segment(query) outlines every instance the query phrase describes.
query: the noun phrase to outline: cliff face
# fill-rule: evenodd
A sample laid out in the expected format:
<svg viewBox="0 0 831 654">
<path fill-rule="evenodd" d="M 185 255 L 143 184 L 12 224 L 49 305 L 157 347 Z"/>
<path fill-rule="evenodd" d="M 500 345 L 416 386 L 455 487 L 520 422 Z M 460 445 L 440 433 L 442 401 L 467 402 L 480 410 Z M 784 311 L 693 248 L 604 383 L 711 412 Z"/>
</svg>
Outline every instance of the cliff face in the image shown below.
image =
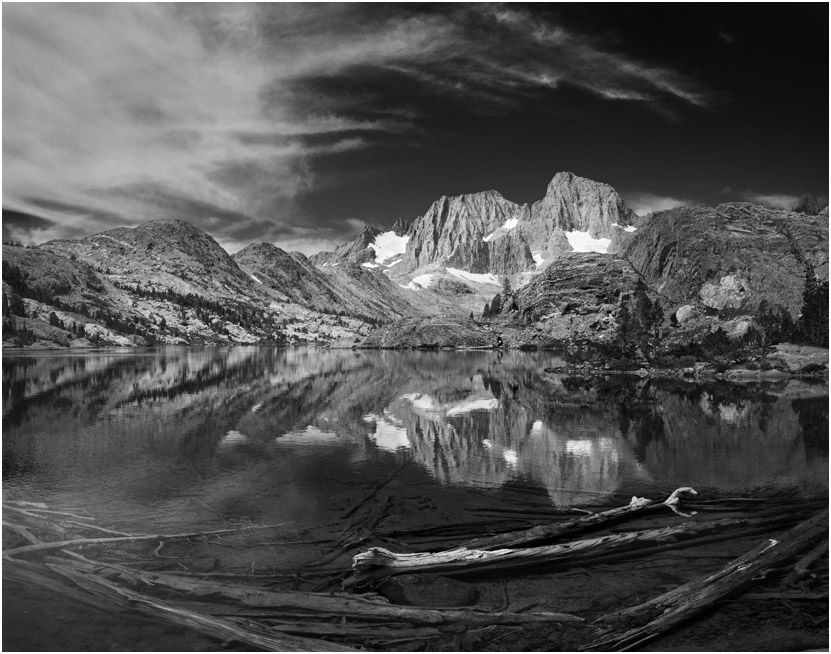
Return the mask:
<svg viewBox="0 0 831 654">
<path fill-rule="evenodd" d="M 611 186 L 579 177 L 567 171 L 556 174 L 549 184 L 545 196 L 529 207 L 508 201 L 495 191 L 452 197 L 443 197 L 432 205 L 426 214 L 415 221 L 410 231 L 410 238 L 402 270 L 413 270 L 431 263 L 439 263 L 477 273 L 510 274 L 534 269 L 537 262 L 546 261 L 575 250 L 604 251 L 613 234 L 632 224 L 636 217 Z"/>
<path fill-rule="evenodd" d="M 508 201 L 495 190 L 453 197 L 442 197 L 431 205 L 426 214 L 415 221 L 410 231 L 410 237 L 401 270 L 410 271 L 431 263 L 439 263 L 476 273 L 492 272 L 490 256 L 493 246 L 488 236 L 500 228 L 507 232 L 504 225 L 518 222 L 527 212 L 527 208 Z M 526 245 L 520 241 L 512 240 L 498 247 L 501 252 L 522 265 L 530 265 L 533 261 Z"/>
<path fill-rule="evenodd" d="M 624 227 L 632 224 L 636 216 L 625 204 L 617 192 L 610 185 L 577 176 L 570 172 L 560 172 L 555 175 L 549 184 L 544 198 L 531 205 L 529 219 L 521 228 L 524 237 L 534 250 L 546 252 L 553 256 L 565 251 L 562 239 L 562 232 L 586 232 L 591 239 L 611 238 L 616 226 Z"/>
<path fill-rule="evenodd" d="M 445 266 L 477 274 L 511 275 L 526 271 L 535 271 L 539 264 L 575 250 L 605 252 L 609 242 L 615 233 L 632 224 L 636 217 L 611 186 L 580 177 L 567 171 L 556 174 L 549 184 L 545 196 L 531 205 L 513 203 L 494 190 L 455 196 L 444 196 L 432 204 L 426 212 L 411 223 L 398 219 L 390 232 L 382 233 L 369 227 L 334 251 L 315 254 L 311 259 L 316 266 L 331 266 L 339 262 L 382 263 L 375 255 L 374 240 L 394 234 L 402 239 L 395 258 L 401 260 L 390 273 L 403 280 L 408 274 L 432 265 Z M 388 267 L 394 261 L 391 256 L 386 262 Z"/>
<path fill-rule="evenodd" d="M 770 209 L 746 203 L 729 203 L 712 208 L 685 207 L 655 214 L 647 218 L 637 231 L 620 237 L 613 245 L 619 255 L 629 261 L 654 289 L 672 303 L 699 305 L 718 311 L 729 310 L 754 314 L 762 302 L 784 308 L 795 318 L 801 310 L 806 263 L 810 263 L 819 279 L 828 280 L 828 222 L 826 218 Z"/>
</svg>

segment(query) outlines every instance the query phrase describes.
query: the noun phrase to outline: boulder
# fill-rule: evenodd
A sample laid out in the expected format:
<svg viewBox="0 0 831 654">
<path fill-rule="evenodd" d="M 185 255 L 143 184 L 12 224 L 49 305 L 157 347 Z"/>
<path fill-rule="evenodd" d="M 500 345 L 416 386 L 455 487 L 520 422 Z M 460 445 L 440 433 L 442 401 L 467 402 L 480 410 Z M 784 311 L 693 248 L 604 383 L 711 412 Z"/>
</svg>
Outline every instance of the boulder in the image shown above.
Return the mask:
<svg viewBox="0 0 831 654">
<path fill-rule="evenodd" d="M 676 311 L 675 316 L 678 323 L 682 324 L 686 322 L 695 316 L 697 312 L 696 306 L 690 304 L 686 304 L 679 307 Z"/>
<path fill-rule="evenodd" d="M 699 292 L 700 299 L 704 305 L 717 310 L 741 308 L 745 300 L 748 296 L 749 286 L 746 280 L 735 274 L 729 274 L 722 277 L 717 284 L 709 282 L 704 284 Z"/>
</svg>

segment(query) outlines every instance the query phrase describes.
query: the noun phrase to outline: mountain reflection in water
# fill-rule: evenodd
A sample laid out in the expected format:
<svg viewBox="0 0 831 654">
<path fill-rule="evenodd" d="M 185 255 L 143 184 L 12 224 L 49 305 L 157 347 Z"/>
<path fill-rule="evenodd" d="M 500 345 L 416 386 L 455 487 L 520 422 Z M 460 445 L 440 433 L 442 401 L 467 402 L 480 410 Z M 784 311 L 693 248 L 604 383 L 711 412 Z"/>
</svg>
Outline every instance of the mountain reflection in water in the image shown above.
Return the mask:
<svg viewBox="0 0 831 654">
<path fill-rule="evenodd" d="M 263 492 L 262 484 L 276 484 L 273 471 L 279 468 L 298 496 L 342 470 L 393 470 L 409 457 L 438 485 L 497 488 L 514 481 L 543 488 L 554 505 L 596 502 L 598 494 L 641 493 L 683 485 L 729 491 L 766 487 L 795 487 L 809 493 L 828 488 L 827 388 L 794 381 L 762 386 L 708 385 L 623 378 L 591 380 L 544 373 L 545 368 L 563 363 L 551 353 L 493 352 L 386 352 L 234 347 L 197 349 L 181 348 L 10 356 L 3 360 L 3 472 L 5 485 L 36 489 L 60 489 L 78 494 L 97 489 L 118 505 L 193 496 L 223 504 L 230 496 Z M 271 466 L 269 476 L 256 472 L 265 462 Z"/>
</svg>

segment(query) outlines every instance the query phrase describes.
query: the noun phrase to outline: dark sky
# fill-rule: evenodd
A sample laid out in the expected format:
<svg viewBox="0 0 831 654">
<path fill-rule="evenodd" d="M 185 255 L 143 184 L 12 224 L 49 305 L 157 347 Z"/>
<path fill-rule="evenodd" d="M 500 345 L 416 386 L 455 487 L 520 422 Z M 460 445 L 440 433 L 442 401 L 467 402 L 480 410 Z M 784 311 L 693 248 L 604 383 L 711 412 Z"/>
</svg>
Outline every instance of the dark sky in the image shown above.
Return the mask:
<svg viewBox="0 0 831 654">
<path fill-rule="evenodd" d="M 555 171 L 566 170 L 612 184 L 639 213 L 681 204 L 747 200 L 789 208 L 802 193 L 828 196 L 828 4 L 703 4 L 563 4 L 532 5 L 292 4 L 265 5 L 5 4 L 3 8 L 3 174 L 4 235 L 35 241 L 87 234 L 156 217 L 182 217 L 207 230 L 231 251 L 259 239 L 311 253 L 341 240 L 366 223 L 388 226 L 398 217 L 415 218 L 437 197 L 494 188 L 518 203 L 539 200 Z"/>
</svg>

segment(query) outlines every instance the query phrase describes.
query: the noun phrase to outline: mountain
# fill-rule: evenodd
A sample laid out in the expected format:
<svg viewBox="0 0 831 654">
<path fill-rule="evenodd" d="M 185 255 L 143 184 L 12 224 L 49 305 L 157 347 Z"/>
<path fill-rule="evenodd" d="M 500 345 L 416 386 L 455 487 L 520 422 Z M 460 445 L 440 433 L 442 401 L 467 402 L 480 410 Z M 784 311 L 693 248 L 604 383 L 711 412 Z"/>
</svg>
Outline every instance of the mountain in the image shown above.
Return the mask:
<svg viewBox="0 0 831 654">
<path fill-rule="evenodd" d="M 44 243 L 38 248 L 57 254 L 78 259 L 105 273 L 113 282 L 128 286 L 140 286 L 155 285 L 182 294 L 190 293 L 211 298 L 263 298 L 263 293 L 252 285 L 252 281 L 210 235 L 182 220 L 166 219 L 147 222 L 133 228 L 119 228 L 77 240 L 55 240 Z"/>
<path fill-rule="evenodd" d="M 536 272 L 545 264 L 563 254 L 574 251 L 606 252 L 613 235 L 632 229 L 637 218 L 611 186 L 561 171 L 553 177 L 542 199 L 530 205 L 513 203 L 494 190 L 454 196 L 442 196 L 430 206 L 425 214 L 408 223 L 399 219 L 391 231 L 381 233 L 369 227 L 334 251 L 315 255 L 311 260 L 318 266 L 329 266 L 345 261 L 383 265 L 398 282 L 409 282 L 421 272 L 433 272 L 438 265 L 475 274 L 512 275 L 524 272 Z"/>
<path fill-rule="evenodd" d="M 621 197 L 610 185 L 579 177 L 570 172 L 559 172 L 553 177 L 548 186 L 544 198 L 532 204 L 528 221 L 518 227 L 533 251 L 538 251 L 541 257 L 547 260 L 569 251 L 604 251 L 609 245 L 604 242 L 625 227 L 631 227 L 636 219 L 634 212 L 627 207 Z M 564 247 L 563 234 L 569 246 Z"/>
<path fill-rule="evenodd" d="M 341 262 L 362 263 L 375 261 L 375 252 L 370 246 L 375 240 L 378 235 L 382 233 L 380 229 L 366 225 L 356 237 L 340 245 L 335 251 L 317 253 L 311 257 L 312 264 L 319 266 Z"/>
<path fill-rule="evenodd" d="M 370 325 L 414 312 L 398 288 L 384 276 L 352 263 L 330 274 L 318 271 L 302 254 L 288 254 L 272 246 L 252 246 L 238 256 L 251 270 L 245 270 L 206 233 L 181 220 L 157 220 L 131 228 L 119 228 L 77 240 L 56 240 L 31 248 L 4 245 L 3 288 L 4 310 L 4 339 L 22 344 L 94 345 L 99 344 L 132 345 L 167 343 L 349 341 L 364 336 Z"/>
<path fill-rule="evenodd" d="M 527 213 L 527 207 L 518 205 L 505 199 L 496 191 L 490 191 L 452 197 L 444 196 L 432 204 L 427 213 L 413 222 L 410 237 L 401 265 L 402 272 L 412 271 L 432 263 L 438 263 L 475 273 L 495 272 L 500 273 L 516 272 L 533 266 L 533 258 L 526 242 L 511 236 L 511 231 Z"/>
<path fill-rule="evenodd" d="M 233 259 L 252 279 L 268 288 L 284 295 L 292 302 L 320 311 L 330 313 L 334 312 L 375 320 L 385 316 L 396 317 L 413 314 L 414 309 L 402 295 L 401 289 L 382 274 L 348 261 L 339 266 L 318 268 L 304 254 L 297 252 L 287 253 L 271 244 L 258 243 L 250 245 L 233 255 Z"/>
</svg>

